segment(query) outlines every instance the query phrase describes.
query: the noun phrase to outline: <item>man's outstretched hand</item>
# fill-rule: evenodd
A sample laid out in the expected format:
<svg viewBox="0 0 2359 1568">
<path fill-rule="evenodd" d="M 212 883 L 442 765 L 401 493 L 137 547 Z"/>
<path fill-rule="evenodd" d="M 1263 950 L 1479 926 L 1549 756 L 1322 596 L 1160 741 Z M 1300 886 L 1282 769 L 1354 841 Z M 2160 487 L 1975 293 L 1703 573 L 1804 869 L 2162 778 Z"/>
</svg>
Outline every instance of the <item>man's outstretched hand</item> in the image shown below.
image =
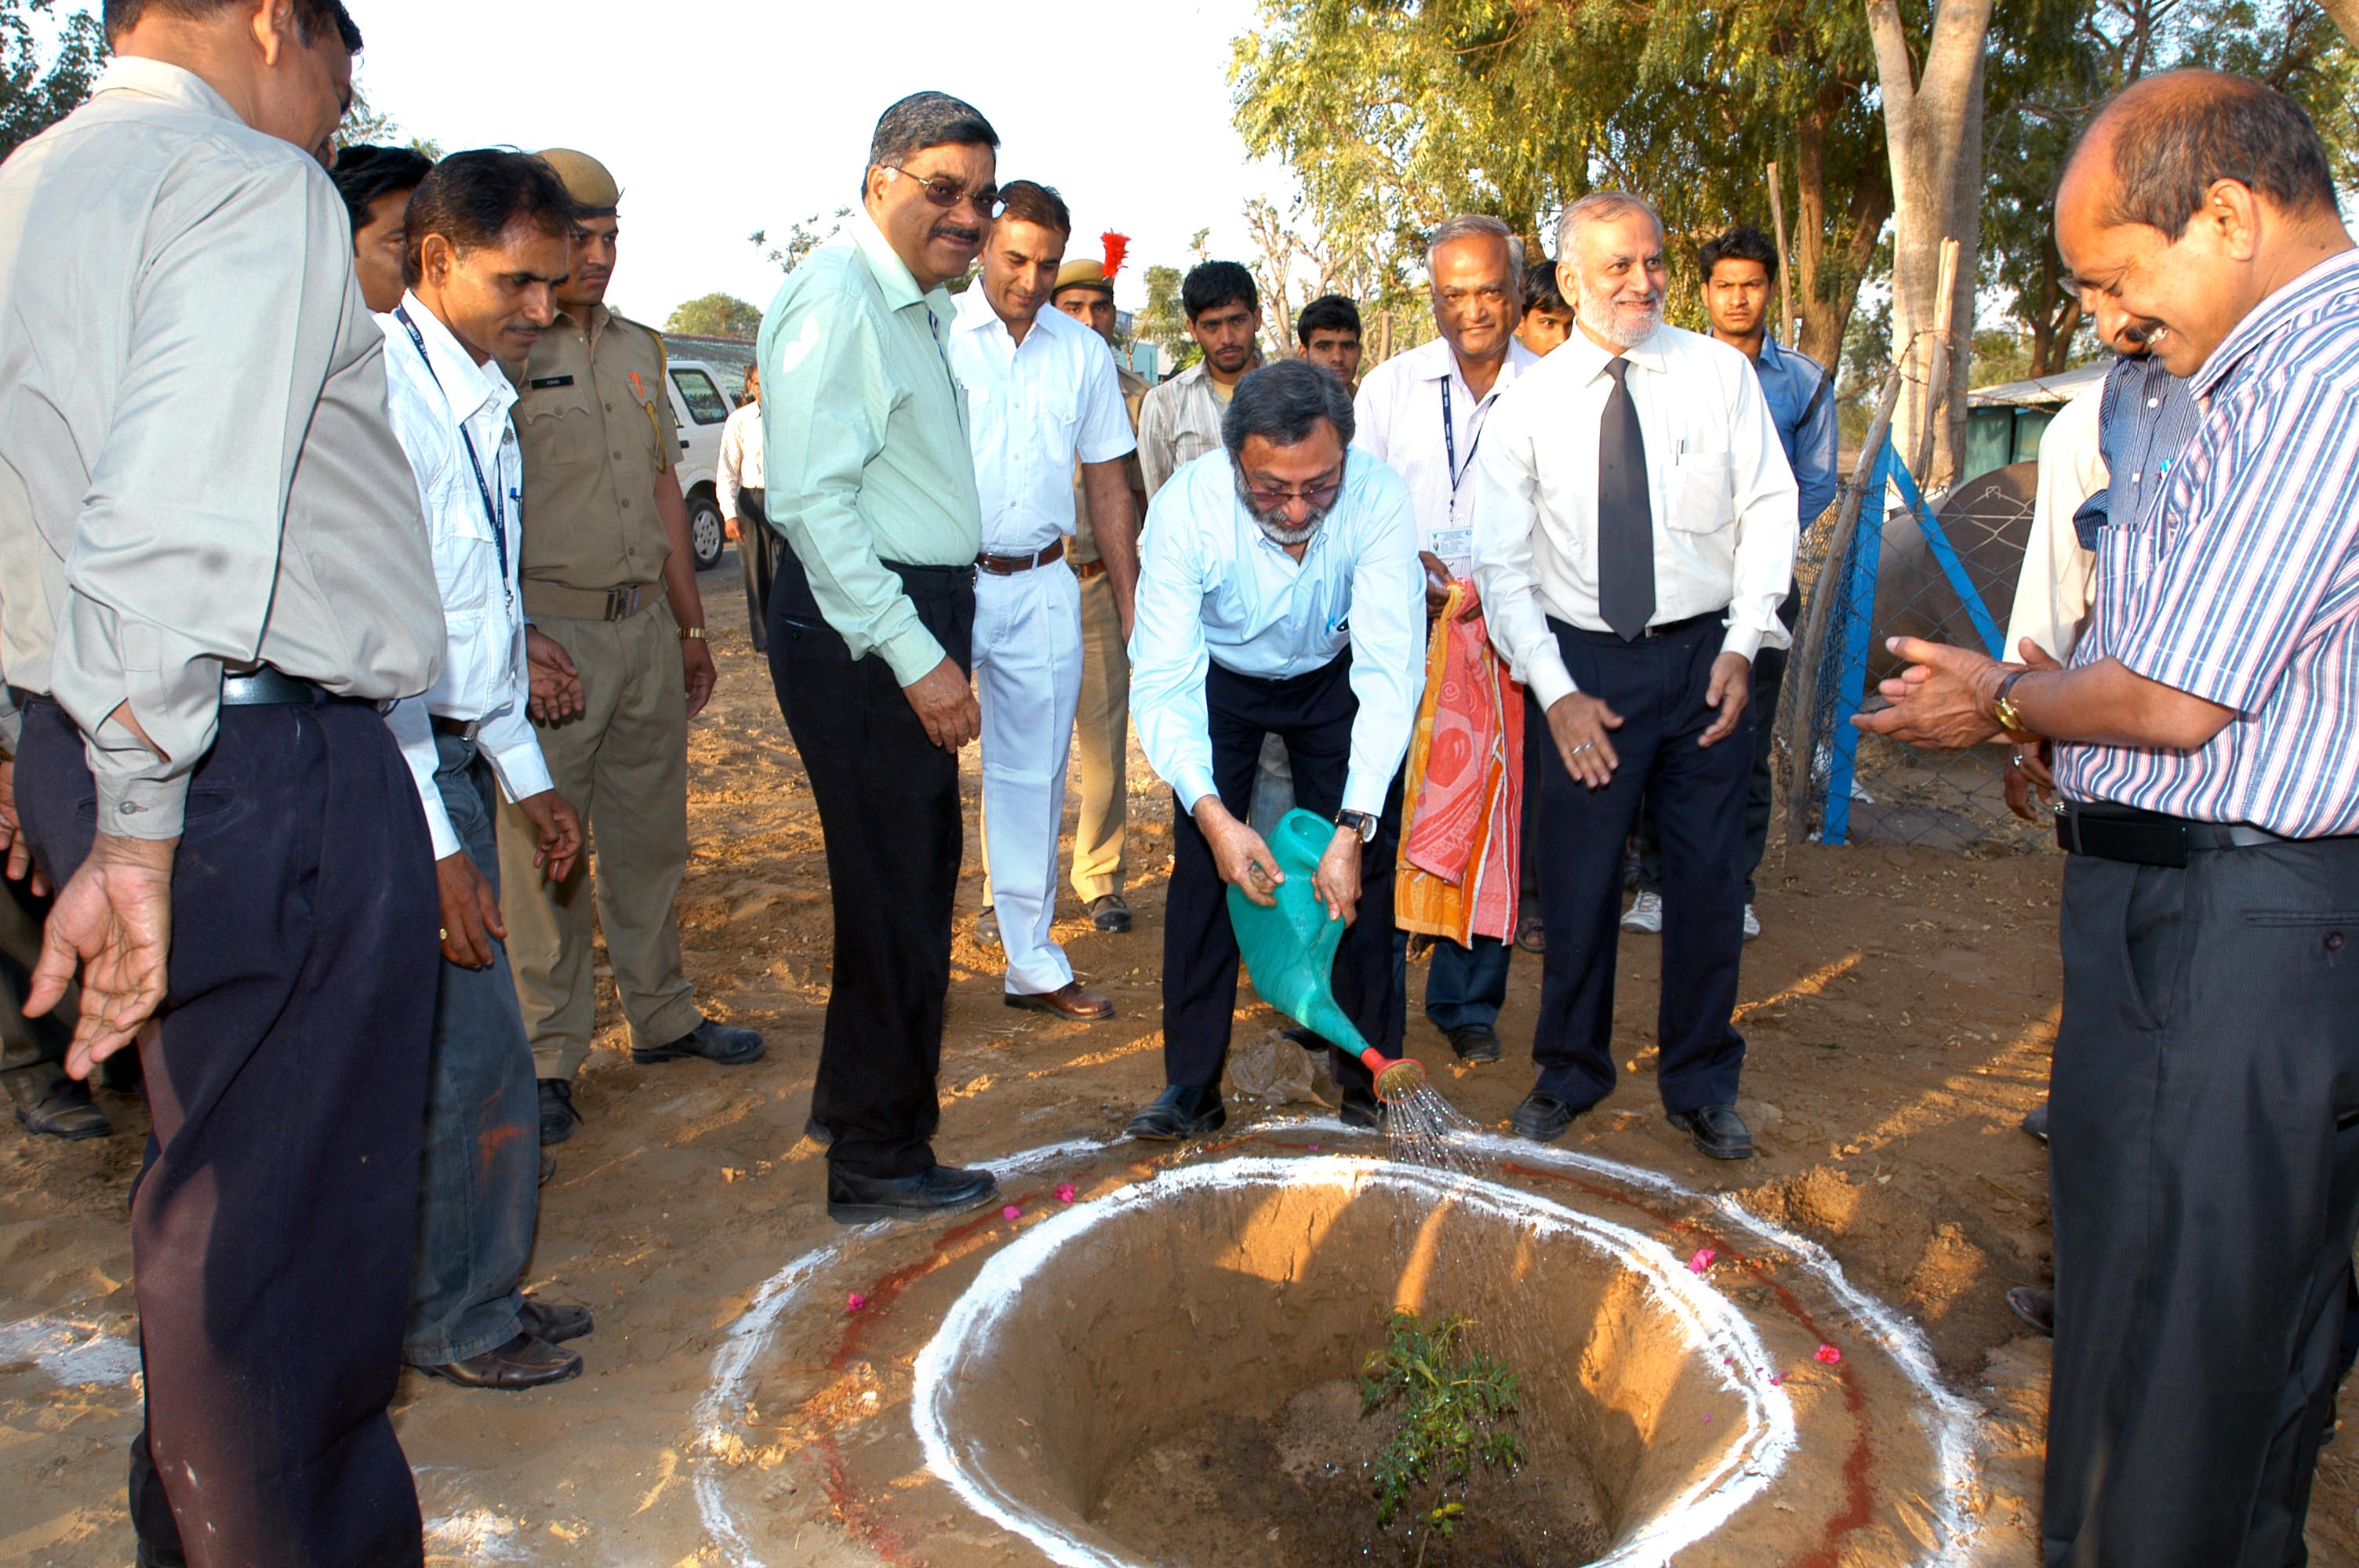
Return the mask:
<svg viewBox="0 0 2359 1568">
<path fill-rule="evenodd" d="M 1853 715 L 1851 723 L 1864 731 L 1886 736 L 1914 746 L 1956 751 L 2000 739 L 2003 733 L 1989 715 L 1999 686 L 2012 667 L 1980 654 L 1909 636 L 1888 639 L 1887 648 L 1910 665 L 1899 676 L 1881 682 L 1879 690 L 1891 706 L 1875 712 Z"/>
<path fill-rule="evenodd" d="M 86 1078 L 97 1065 L 130 1043 L 165 1000 L 171 928 L 171 881 L 178 840 L 144 840 L 97 834 L 89 856 L 60 892 L 46 922 L 42 949 L 24 1010 L 36 1017 L 56 1008 L 79 970 L 83 1000 L 65 1065 L 72 1078 Z"/>
<path fill-rule="evenodd" d="M 1225 882 L 1239 889 L 1252 902 L 1266 908 L 1276 905 L 1275 888 L 1286 879 L 1266 840 L 1247 824 L 1231 814 L 1214 795 L 1199 801 L 1193 814 L 1211 848 L 1220 877 Z"/>
</svg>

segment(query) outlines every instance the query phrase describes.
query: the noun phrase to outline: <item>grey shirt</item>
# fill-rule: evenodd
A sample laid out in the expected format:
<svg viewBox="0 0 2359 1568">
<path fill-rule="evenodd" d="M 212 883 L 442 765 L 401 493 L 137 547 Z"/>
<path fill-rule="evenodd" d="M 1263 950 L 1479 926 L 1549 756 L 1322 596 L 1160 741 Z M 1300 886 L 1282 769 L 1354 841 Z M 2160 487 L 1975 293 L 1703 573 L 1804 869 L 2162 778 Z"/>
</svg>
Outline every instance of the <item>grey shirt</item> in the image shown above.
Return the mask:
<svg viewBox="0 0 2359 1568">
<path fill-rule="evenodd" d="M 188 775 L 213 742 L 223 673 L 264 663 L 342 695 L 380 701 L 421 694 L 438 677 L 444 627 L 416 484 L 388 421 L 383 340 L 353 280 L 350 223 L 332 185 L 310 156 L 248 127 L 197 75 L 149 59 L 119 58 L 108 65 L 91 101 L 0 166 L 0 662 L 16 686 L 52 695 L 87 737 L 103 832 L 162 839 L 180 832 Z M 164 757 L 106 718 L 125 701 Z"/>
</svg>

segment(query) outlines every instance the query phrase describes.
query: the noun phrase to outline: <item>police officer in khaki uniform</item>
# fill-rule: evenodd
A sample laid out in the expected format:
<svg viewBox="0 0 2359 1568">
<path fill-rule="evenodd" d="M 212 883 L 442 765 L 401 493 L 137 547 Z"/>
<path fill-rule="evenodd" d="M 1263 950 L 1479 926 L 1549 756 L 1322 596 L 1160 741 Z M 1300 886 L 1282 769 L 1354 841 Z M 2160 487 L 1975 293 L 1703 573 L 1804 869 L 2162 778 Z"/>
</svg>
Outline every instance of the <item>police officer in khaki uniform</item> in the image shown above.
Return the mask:
<svg viewBox="0 0 2359 1568">
<path fill-rule="evenodd" d="M 1128 932 L 1133 922 L 1125 890 L 1129 681 L 1127 606 L 1120 606 L 1094 541 L 1087 503 L 1076 472 L 1076 532 L 1067 551 L 1080 581 L 1084 665 L 1073 739 L 1082 775 L 1071 881 L 1100 932 Z M 1069 261 L 1060 270 L 1051 303 L 1112 341 L 1114 319 L 1113 276 L 1103 260 L 1090 258 Z M 1117 360 L 1118 382 L 1136 434 L 1147 384 Z M 1144 521 L 1149 500 L 1136 452 L 1123 460 L 1137 518 Z"/>
<path fill-rule="evenodd" d="M 686 724 L 708 701 L 714 678 L 675 461 L 681 446 L 666 387 L 667 362 L 659 336 L 603 306 L 616 254 L 618 188 L 605 167 L 576 150 L 542 152 L 582 209 L 557 319 L 516 377 L 527 498 L 520 567 L 541 747 L 559 792 L 577 804 L 591 832 L 597 907 L 637 1064 L 698 1057 L 730 1065 L 755 1062 L 765 1051 L 760 1034 L 705 1020 L 684 977 L 675 902 L 686 861 Z M 588 1054 L 594 1014 L 591 868 L 554 883 L 530 870 L 537 838 L 511 805 L 500 831 L 508 945 L 540 1088 L 541 1141 L 562 1141 L 579 1117 L 571 1103 L 571 1080 Z"/>
</svg>

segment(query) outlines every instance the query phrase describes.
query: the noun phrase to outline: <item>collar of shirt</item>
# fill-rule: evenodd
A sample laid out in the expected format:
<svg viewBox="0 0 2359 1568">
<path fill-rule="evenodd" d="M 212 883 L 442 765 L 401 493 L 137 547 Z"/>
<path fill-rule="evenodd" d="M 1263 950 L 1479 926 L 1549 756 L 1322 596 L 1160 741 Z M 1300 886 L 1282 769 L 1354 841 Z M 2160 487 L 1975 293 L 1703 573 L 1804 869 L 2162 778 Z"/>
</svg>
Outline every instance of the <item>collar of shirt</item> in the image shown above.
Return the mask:
<svg viewBox="0 0 2359 1568">
<path fill-rule="evenodd" d="M 605 306 L 598 303 L 579 316 L 570 309 L 559 308 L 549 330 L 571 330 L 593 348 L 612 319 L 612 314 Z"/>
<path fill-rule="evenodd" d="M 2190 393 L 2198 399 L 2208 398 L 2242 362 L 2270 339 L 2316 313 L 2332 298 L 2359 289 L 2359 248 L 2346 248 L 2323 260 L 2265 298 L 2236 325 L 2189 380 Z"/>
<path fill-rule="evenodd" d="M 1625 350 L 1610 351 L 1597 344 L 1577 324 L 1563 344 L 1549 358 L 1569 355 L 1583 386 L 1603 375 L 1607 366 L 1615 357 L 1625 358 L 1633 364 L 1655 373 L 1662 373 L 1668 367 L 1668 348 L 1661 325 L 1637 345 Z"/>
<path fill-rule="evenodd" d="M 432 373 L 429 378 L 453 418 L 462 425 L 476 425 L 488 409 L 503 418 L 517 401 L 517 393 L 506 375 L 497 372 L 488 361 L 479 364 L 443 322 L 410 291 L 403 298 L 404 312 L 425 343 L 426 360 Z M 415 348 L 397 319 L 392 321 L 387 343 L 416 361 Z"/>
<path fill-rule="evenodd" d="M 897 312 L 923 302 L 944 329 L 957 313 L 955 300 L 941 284 L 929 290 L 920 288 L 910 270 L 866 211 L 859 210 L 846 222 L 845 230 L 876 282 L 888 308 Z"/>
<path fill-rule="evenodd" d="M 92 98 L 112 92 L 130 92 L 168 103 L 199 114 L 244 124 L 234 110 L 220 93 L 196 73 L 161 60 L 136 56 L 117 56 L 106 62 L 92 90 Z"/>
</svg>

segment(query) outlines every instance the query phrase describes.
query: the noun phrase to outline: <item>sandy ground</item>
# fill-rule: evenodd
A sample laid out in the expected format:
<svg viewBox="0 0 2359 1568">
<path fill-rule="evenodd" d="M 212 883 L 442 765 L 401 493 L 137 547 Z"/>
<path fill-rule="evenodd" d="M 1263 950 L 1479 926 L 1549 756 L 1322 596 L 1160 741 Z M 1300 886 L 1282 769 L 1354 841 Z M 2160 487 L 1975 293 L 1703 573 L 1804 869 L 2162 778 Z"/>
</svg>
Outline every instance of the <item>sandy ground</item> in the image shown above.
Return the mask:
<svg viewBox="0 0 2359 1568">
<path fill-rule="evenodd" d="M 707 579 L 723 678 L 714 705 L 691 733 L 691 858 L 680 907 L 690 975 L 712 1015 L 766 1032 L 770 1054 L 752 1068 L 630 1065 L 611 991 L 602 995 L 600 1046 L 577 1100 L 585 1117 L 547 1191 L 530 1287 L 596 1309 L 585 1377 L 548 1392 L 499 1396 L 407 1379 L 396 1419 L 419 1474 L 433 1561 L 635 1564 L 734 1563 L 699 1504 L 698 1468 L 748 1456 L 741 1446 L 714 1458 L 700 1410 L 731 1328 L 790 1259 L 848 1238 L 823 1214 L 821 1152 L 801 1138 L 827 990 L 830 920 L 819 826 L 761 664 L 745 640 L 733 558 Z M 2033 1564 L 2048 1350 L 2006 1311 L 2004 1288 L 2045 1280 L 2049 1238 L 2043 1153 L 2015 1124 L 2041 1096 L 2058 1007 L 2053 855 L 1973 861 L 1930 849 L 1774 850 L 1762 878 L 1763 938 L 1745 952 L 1746 1099 L 1762 1157 L 1731 1168 L 1702 1160 L 1662 1120 L 1650 1076 L 1658 952 L 1649 939 L 1625 938 L 1617 1022 L 1628 1080 L 1566 1143 L 1669 1174 L 1824 1242 L 1859 1286 L 1920 1323 L 1951 1388 L 1979 1407 L 1987 1563 Z M 0 1563 L 121 1564 L 130 1558 L 121 1454 L 137 1414 L 129 1247 L 122 1210 L 146 1122 L 136 1104 L 109 1096 L 116 1138 L 66 1147 L 0 1132 Z M 971 833 L 944 1057 L 943 1156 L 978 1162 L 1068 1140 L 1104 1138 L 1160 1086 L 1156 993 L 1169 802 L 1134 760 L 1133 935 L 1096 935 L 1068 895 L 1058 928 L 1084 979 L 1117 1000 L 1118 1019 L 1098 1026 L 1064 1025 L 1004 1008 L 997 968 L 968 933 L 981 882 Z M 1027 1561 L 987 1525 L 919 1541 L 879 1538 L 827 1457 L 825 1400 L 845 1393 L 817 1347 L 758 1461 L 762 1560 L 773 1563 Z M 1540 965 L 1519 958 L 1503 1025 L 1510 1060 L 1468 1070 L 1419 1017 L 1410 1036 L 1442 1092 L 1478 1121 L 1499 1125 L 1529 1083 L 1516 1045 L 1527 1040 Z M 2347 1442 L 2324 1457 L 2310 1530 L 2314 1562 L 2359 1563 L 2359 1446 Z M 799 1304 L 780 1326 L 780 1378 L 845 1308 L 835 1296 Z M 1272 1022 L 1251 1009 L 1240 1034 Z M 927 1487 L 918 1471 L 886 1485 Z"/>
</svg>

